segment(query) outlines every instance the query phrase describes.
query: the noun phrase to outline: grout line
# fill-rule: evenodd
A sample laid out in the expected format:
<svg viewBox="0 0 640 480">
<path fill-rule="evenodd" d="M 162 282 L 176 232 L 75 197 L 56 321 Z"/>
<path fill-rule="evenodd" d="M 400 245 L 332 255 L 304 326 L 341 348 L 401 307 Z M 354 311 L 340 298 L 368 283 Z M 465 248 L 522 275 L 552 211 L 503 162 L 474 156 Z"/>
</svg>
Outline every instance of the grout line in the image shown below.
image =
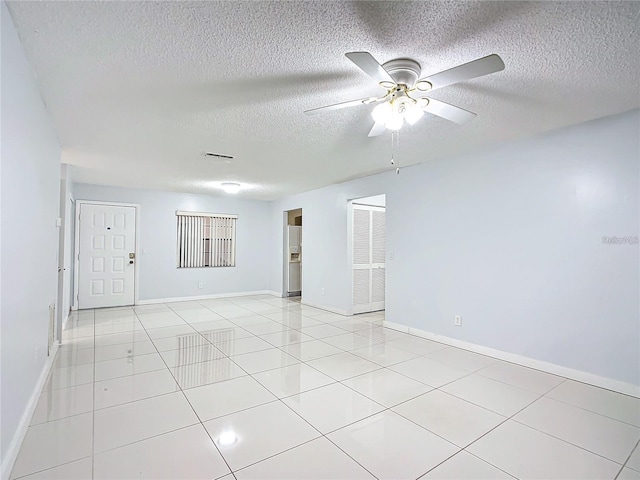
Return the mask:
<svg viewBox="0 0 640 480">
<path fill-rule="evenodd" d="M 636 449 L 640 448 L 640 439 L 639 439 L 634 447 L 631 451 L 630 453 L 617 474 L 614 478 L 617 480 L 618 478 L 625 468 L 629 468 L 630 470 L 635 471 L 635 470 L 630 467 L 626 467 L 631 457 Z"/>
</svg>

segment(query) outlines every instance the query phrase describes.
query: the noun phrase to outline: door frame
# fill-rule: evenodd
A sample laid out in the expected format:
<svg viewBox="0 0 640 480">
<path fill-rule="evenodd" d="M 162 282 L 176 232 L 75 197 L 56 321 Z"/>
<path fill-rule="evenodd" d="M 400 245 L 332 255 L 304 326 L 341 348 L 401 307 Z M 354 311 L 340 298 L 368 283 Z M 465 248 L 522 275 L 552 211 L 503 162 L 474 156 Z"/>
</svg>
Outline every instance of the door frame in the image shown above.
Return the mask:
<svg viewBox="0 0 640 480">
<path fill-rule="evenodd" d="M 80 223 L 80 213 L 82 204 L 95 205 L 129 207 L 134 207 L 136 219 L 135 222 L 135 246 L 134 251 L 136 260 L 134 263 L 134 305 L 139 305 L 139 270 L 138 266 L 140 258 L 139 251 L 139 240 L 140 204 L 134 204 L 114 202 L 83 200 L 75 200 L 75 230 L 74 234 L 75 238 L 74 263 L 74 273 L 73 271 L 74 285 L 73 304 L 71 310 L 78 310 L 78 306 L 79 284 L 78 280 L 79 274 L 79 267 Z"/>
</svg>

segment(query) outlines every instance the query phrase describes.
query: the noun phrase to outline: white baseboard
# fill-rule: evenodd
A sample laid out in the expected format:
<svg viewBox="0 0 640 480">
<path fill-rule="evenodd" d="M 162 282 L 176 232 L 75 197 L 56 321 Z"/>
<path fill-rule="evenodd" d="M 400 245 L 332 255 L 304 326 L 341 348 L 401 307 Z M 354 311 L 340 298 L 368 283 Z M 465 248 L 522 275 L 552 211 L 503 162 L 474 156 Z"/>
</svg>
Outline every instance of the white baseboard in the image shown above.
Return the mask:
<svg viewBox="0 0 640 480">
<path fill-rule="evenodd" d="M 320 309 L 328 311 L 334 313 L 346 316 L 351 316 L 352 314 L 346 310 L 336 308 L 323 305 L 315 304 L 307 301 L 302 298 L 301 300 L 301 304 Z"/>
<path fill-rule="evenodd" d="M 142 305 L 162 303 L 167 303 L 187 301 L 204 300 L 225 298 L 232 297 L 272 294 L 278 296 L 282 296 L 272 291 L 264 290 L 258 291 L 236 292 L 227 293 L 213 294 L 195 296 L 179 297 L 175 297 L 154 299 L 140 300 L 136 301 L 136 305 Z"/>
<path fill-rule="evenodd" d="M 635 385 L 586 372 L 516 354 L 503 351 L 464 341 L 391 322 L 384 321 L 383 326 L 399 331 L 448 345 L 527 367 L 599 387 L 620 393 L 640 398 L 640 386 Z"/>
<path fill-rule="evenodd" d="M 39 398 L 52 366 L 58 350 L 58 343 L 54 341 L 52 347 L 51 354 L 48 358 L 43 368 L 26 406 L 17 429 L 13 436 L 5 456 L 2 460 L 0 479 L 4 480 L 8 480 L 12 469 L 16 460 L 21 446 L 28 429 L 30 422 L 38 402 Z"/>
</svg>

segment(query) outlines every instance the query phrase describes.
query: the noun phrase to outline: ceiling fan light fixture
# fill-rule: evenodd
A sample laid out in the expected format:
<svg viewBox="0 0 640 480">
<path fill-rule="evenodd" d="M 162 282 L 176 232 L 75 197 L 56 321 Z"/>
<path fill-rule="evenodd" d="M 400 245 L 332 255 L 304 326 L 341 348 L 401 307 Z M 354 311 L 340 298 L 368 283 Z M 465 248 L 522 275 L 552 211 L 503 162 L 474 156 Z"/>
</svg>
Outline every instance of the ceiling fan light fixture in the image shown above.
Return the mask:
<svg viewBox="0 0 640 480">
<path fill-rule="evenodd" d="M 388 81 L 382 81 L 378 84 L 382 87 L 388 90 L 392 89 L 396 87 L 396 85 L 394 82 Z"/>
<path fill-rule="evenodd" d="M 403 125 L 404 121 L 403 115 L 394 112 L 388 119 L 385 124 L 386 128 L 393 131 L 396 131 L 401 129 Z"/>
<path fill-rule="evenodd" d="M 240 191 L 241 187 L 242 186 L 238 183 L 232 182 L 225 182 L 221 183 L 221 188 L 227 193 L 232 194 L 236 194 Z"/>
<path fill-rule="evenodd" d="M 429 81 L 423 80 L 416 82 L 415 88 L 420 91 L 427 91 L 431 89 L 432 85 Z"/>
<path fill-rule="evenodd" d="M 393 113 L 393 108 L 389 102 L 384 102 L 375 107 L 371 113 L 372 117 L 376 123 L 386 124 L 391 117 Z"/>
<path fill-rule="evenodd" d="M 424 114 L 423 110 L 416 104 L 407 104 L 405 112 L 404 117 L 408 124 L 413 125 L 422 118 Z"/>
</svg>

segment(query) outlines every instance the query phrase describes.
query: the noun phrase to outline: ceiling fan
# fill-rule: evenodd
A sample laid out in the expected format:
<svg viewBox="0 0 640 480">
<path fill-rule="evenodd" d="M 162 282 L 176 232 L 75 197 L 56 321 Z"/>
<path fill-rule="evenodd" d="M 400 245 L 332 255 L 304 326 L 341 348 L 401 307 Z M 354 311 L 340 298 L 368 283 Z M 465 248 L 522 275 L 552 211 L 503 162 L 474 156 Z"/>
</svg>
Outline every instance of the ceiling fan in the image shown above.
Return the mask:
<svg viewBox="0 0 640 480">
<path fill-rule="evenodd" d="M 496 53 L 420 79 L 421 67 L 417 61 L 407 58 L 394 59 L 381 65 L 369 52 L 352 52 L 344 54 L 387 91 L 382 97 L 370 97 L 307 110 L 305 114 L 309 115 L 361 105 L 378 104 L 371 113 L 375 123 L 368 136 L 372 137 L 380 135 L 387 129 L 394 131 L 400 129 L 405 121 L 412 126 L 427 112 L 441 117 L 458 124 L 464 124 L 473 119 L 476 114 L 450 104 L 430 98 L 416 96 L 453 84 L 501 71 L 505 68 L 504 62 Z"/>
</svg>

